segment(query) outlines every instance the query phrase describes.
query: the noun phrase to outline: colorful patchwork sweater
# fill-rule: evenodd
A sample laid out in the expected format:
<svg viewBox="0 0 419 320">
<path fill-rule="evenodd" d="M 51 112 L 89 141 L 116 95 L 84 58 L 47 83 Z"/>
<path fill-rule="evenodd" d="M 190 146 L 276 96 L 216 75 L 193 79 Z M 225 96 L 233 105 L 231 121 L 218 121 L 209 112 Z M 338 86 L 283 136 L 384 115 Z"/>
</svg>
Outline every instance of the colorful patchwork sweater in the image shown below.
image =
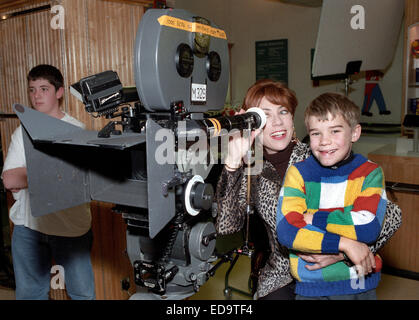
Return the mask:
<svg viewBox="0 0 419 320">
<path fill-rule="evenodd" d="M 361 293 L 376 288 L 380 279 L 380 273 L 381 259 L 376 255 L 376 267 L 375 272 L 363 278 L 358 279 L 355 267 L 349 267 L 343 261 L 318 270 L 310 271 L 304 267 L 309 263 L 296 256 L 295 251 L 315 253 L 338 253 L 339 242 L 341 236 L 366 243 L 373 243 L 379 237 L 385 214 L 387 200 L 385 190 L 384 176 L 381 168 L 361 155 L 354 155 L 351 160 L 337 167 L 331 168 L 321 166 L 313 156 L 290 167 L 287 172 L 279 197 L 277 212 L 277 235 L 280 243 L 291 249 L 290 254 L 291 273 L 297 281 L 296 293 L 305 296 L 324 296 Z M 314 213 L 312 224 L 306 224 L 302 216 L 307 213 Z"/>
</svg>

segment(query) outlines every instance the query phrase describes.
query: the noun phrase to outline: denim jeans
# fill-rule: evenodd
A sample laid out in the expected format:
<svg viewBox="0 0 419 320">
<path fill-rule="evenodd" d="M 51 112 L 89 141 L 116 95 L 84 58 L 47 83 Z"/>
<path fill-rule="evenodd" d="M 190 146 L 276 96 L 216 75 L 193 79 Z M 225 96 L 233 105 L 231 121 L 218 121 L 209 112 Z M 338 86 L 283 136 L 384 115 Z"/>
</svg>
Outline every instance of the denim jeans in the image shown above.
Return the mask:
<svg viewBox="0 0 419 320">
<path fill-rule="evenodd" d="M 30 229 L 21 225 L 15 225 L 12 237 L 12 255 L 16 286 L 16 299 L 47 300 L 50 288 L 50 284 L 54 281 L 54 277 L 62 277 L 65 287 L 70 298 L 76 300 L 95 299 L 95 291 L 93 270 L 91 263 L 90 254 L 93 238 L 91 230 L 79 237 L 64 237 L 47 235 Z M 54 259 L 55 264 L 58 268 L 52 269 L 52 259 Z M 64 271 L 64 275 L 60 274 L 60 271 Z"/>
</svg>

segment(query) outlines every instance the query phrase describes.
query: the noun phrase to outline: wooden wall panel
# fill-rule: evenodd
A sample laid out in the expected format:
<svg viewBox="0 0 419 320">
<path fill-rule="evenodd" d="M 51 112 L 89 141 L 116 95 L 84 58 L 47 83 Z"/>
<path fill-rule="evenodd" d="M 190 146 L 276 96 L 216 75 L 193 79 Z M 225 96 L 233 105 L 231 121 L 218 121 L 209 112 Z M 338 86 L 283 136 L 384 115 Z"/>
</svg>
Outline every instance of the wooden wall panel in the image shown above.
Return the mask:
<svg viewBox="0 0 419 320">
<path fill-rule="evenodd" d="M 86 128 L 90 129 L 92 119 L 85 111 L 84 105 L 73 96 L 70 93 L 69 87 L 70 85 L 91 74 L 89 63 L 89 47 L 88 34 L 86 30 L 88 22 L 86 13 L 87 1 L 83 0 L 65 0 L 60 2 L 63 6 L 65 10 L 65 26 L 63 32 L 63 48 L 64 54 L 63 58 L 64 64 L 63 72 L 65 80 L 66 88 L 65 94 L 66 100 L 66 111 L 70 114 L 86 124 Z"/>
<path fill-rule="evenodd" d="M 51 29 L 50 22 L 53 16 L 50 11 L 43 11 L 26 17 L 27 39 L 27 45 L 28 47 L 26 60 L 27 60 L 28 71 L 33 67 L 40 64 L 50 64 L 57 67 L 58 69 L 62 70 L 63 64 L 62 58 L 61 35 L 61 31 L 58 29 Z"/>
<path fill-rule="evenodd" d="M 419 194 L 411 192 L 388 191 L 387 194 L 389 199 L 393 201 L 399 205 L 402 211 L 402 225 L 393 236 L 380 251 L 385 265 L 399 269 L 419 273 L 419 240 L 418 234 L 419 230 L 419 215 L 417 209 L 419 205 Z M 419 162 L 417 157 L 395 156 L 395 146 L 391 147 L 387 146 L 369 154 L 368 158 L 380 165 L 383 169 L 386 181 L 410 184 L 415 185 L 419 185 L 419 177 L 417 173 L 419 170 Z M 387 152 L 381 152 L 381 150 L 387 150 Z"/>
<path fill-rule="evenodd" d="M 419 239 L 418 235 L 419 227 L 419 215 L 417 211 L 419 200 L 419 195 L 405 192 L 395 192 L 388 197 L 397 203 L 400 207 L 402 211 L 402 225 L 398 231 L 394 235 L 379 252 L 383 259 L 385 265 L 402 270 L 413 272 L 419 274 Z"/>
<path fill-rule="evenodd" d="M 50 29 L 50 20 L 52 16 L 49 11 L 42 11 L 1 21 L 0 22 L 0 38 L 2 44 L 0 48 L 0 73 L 1 77 L 0 98 L 0 111 L 7 113 L 13 113 L 12 108 L 13 103 L 21 103 L 25 105 L 29 105 L 29 101 L 27 91 L 27 82 L 26 77 L 29 70 L 36 65 L 43 63 L 51 64 L 61 69 L 62 67 L 62 56 L 60 31 Z M 0 126 L 2 139 L 3 156 L 5 157 L 10 140 L 11 134 L 18 125 L 18 121 L 14 119 L 7 119 L 2 121 Z M 48 2 L 43 2 L 38 5 L 44 5 Z M 32 5 L 24 9 L 34 8 Z"/>
<path fill-rule="evenodd" d="M 16 10 L 19 9 L 23 8 L 27 8 L 28 6 L 39 5 L 39 3 L 45 2 L 45 0 L 1 0 L 0 3 L 0 11 L 1 13 L 8 12 L 12 9 Z M 117 2 L 125 4 L 138 5 L 143 5 L 150 6 L 153 4 L 153 0 L 101 0 L 104 1 Z"/>
<path fill-rule="evenodd" d="M 15 10 L 19 9 L 23 7 L 27 8 L 36 5 L 40 3 L 45 2 L 45 0 L 2 0 L 0 3 L 0 12 L 10 12 L 11 10 Z"/>
<path fill-rule="evenodd" d="M 12 113 L 11 104 L 17 101 L 28 105 L 26 75 L 30 68 L 40 63 L 47 63 L 57 66 L 63 72 L 66 89 L 63 109 L 86 124 L 88 129 L 101 129 L 107 121 L 101 119 L 94 119 L 85 112 L 84 105 L 70 94 L 69 85 L 89 75 L 107 70 L 117 71 L 124 86 L 134 85 L 133 64 L 133 50 L 137 28 L 145 8 L 137 3 L 115 2 L 98 0 L 59 0 L 40 3 L 61 4 L 65 11 L 65 25 L 63 30 L 55 30 L 50 27 L 50 21 L 53 15 L 48 11 L 38 12 L 0 22 L 0 38 L 2 42 L 0 49 L 0 73 L 1 77 L 0 94 L 0 111 Z M 121 280 L 127 278 L 131 280 L 131 291 L 135 291 L 132 268 L 126 254 L 125 224 L 121 216 L 111 211 L 112 205 L 95 202 L 91 204 L 92 212 L 92 227 L 94 235 L 94 243 L 92 253 L 92 260 L 95 276 L 97 299 L 128 299 L 128 293 L 121 290 Z M 15 118 L 0 122 L 3 150 L 7 150 L 11 134 L 18 124 Z M 52 290 L 51 299 L 68 299 L 64 290 Z M 22 10 L 29 8 L 23 6 Z"/>
<path fill-rule="evenodd" d="M 0 68 L 1 76 L 0 111 L 6 113 L 12 113 L 12 103 L 19 102 L 27 104 L 28 100 L 27 96 L 26 83 L 20 79 L 25 79 L 26 65 L 25 60 L 26 52 L 25 18 L 17 18 L 12 20 L 0 22 L 0 37 L 2 44 L 0 47 Z M 17 120 L 8 118 L 0 122 L 2 142 L 3 155 L 5 158 L 10 141 L 11 135 L 18 124 Z M 17 34 L 22 36 L 16 37 Z"/>
<path fill-rule="evenodd" d="M 41 63 L 48 63 L 56 66 L 62 71 L 65 81 L 65 94 L 62 107 L 67 112 L 87 125 L 87 129 L 100 130 L 108 121 L 102 118 L 95 119 L 85 112 L 84 105 L 70 94 L 69 86 L 84 77 L 107 70 L 117 71 L 124 86 L 134 85 L 133 66 L 133 52 L 136 31 L 144 10 L 143 6 L 136 4 L 128 4 L 97 0 L 62 0 L 38 3 L 38 6 L 49 4 L 61 4 L 65 11 L 65 25 L 64 30 L 50 28 L 50 22 L 53 15 L 49 10 L 0 21 L 0 33 L 2 41 L 0 64 L 0 70 L 2 81 L 0 88 L 0 111 L 12 113 L 12 105 L 15 101 L 29 106 L 27 94 L 26 76 L 28 71 L 34 66 Z M 7 120 L 1 123 L 1 133 L 3 150 L 7 150 L 11 134 L 17 125 L 17 120 Z M 19 10 L 25 10 L 35 6 L 29 6 Z"/>
<path fill-rule="evenodd" d="M 92 264 L 94 265 L 95 273 L 96 299 L 100 300 L 119 299 L 129 299 L 129 294 L 121 289 L 121 281 L 124 279 L 129 279 L 131 283 L 130 292 L 135 292 L 135 287 L 133 269 L 126 252 L 126 225 L 121 215 L 112 212 L 113 204 L 106 204 L 98 202 L 92 202 L 91 206 L 93 219 L 92 223 L 94 236 L 94 240 L 92 254 Z"/>
<path fill-rule="evenodd" d="M 369 159 L 379 164 L 383 169 L 385 176 L 385 180 L 388 181 L 409 184 L 419 185 L 419 176 L 416 174 L 411 174 L 419 172 L 419 163 L 418 158 L 406 156 L 400 156 L 394 155 L 396 149 L 394 144 L 390 150 L 394 153 L 391 154 L 387 153 L 378 153 L 373 152 L 368 155 Z"/>
<path fill-rule="evenodd" d="M 108 70 L 113 70 L 117 72 L 124 86 L 134 85 L 133 66 L 133 51 L 137 27 L 144 11 L 143 6 L 118 3 L 96 0 L 87 1 L 81 0 L 63 0 L 62 4 L 65 8 L 66 15 L 65 32 L 66 71 L 68 84 L 76 82 L 84 77 Z M 69 100 L 68 107 L 68 112 L 76 116 L 87 125 L 88 129 L 100 130 L 108 121 L 102 118 L 94 119 L 84 111 L 84 105 L 72 96 L 67 95 Z"/>
<path fill-rule="evenodd" d="M 417 22 L 419 22 L 419 1 L 417 0 L 405 0 L 405 22 L 407 26 L 408 26 Z"/>
<path fill-rule="evenodd" d="M 25 18 L 23 17 L 9 20 L 0 23 L 1 27 L 2 49 L 2 63 L 1 67 L 2 71 L 2 81 L 4 84 L 4 91 L 2 94 L 1 110 L 8 113 L 12 113 L 12 104 L 16 102 L 28 104 L 27 91 L 27 84 L 21 80 L 26 78 L 27 67 L 26 58 L 28 56 L 26 43 L 27 43 Z M 16 35 L 23 35 L 17 37 Z"/>
</svg>

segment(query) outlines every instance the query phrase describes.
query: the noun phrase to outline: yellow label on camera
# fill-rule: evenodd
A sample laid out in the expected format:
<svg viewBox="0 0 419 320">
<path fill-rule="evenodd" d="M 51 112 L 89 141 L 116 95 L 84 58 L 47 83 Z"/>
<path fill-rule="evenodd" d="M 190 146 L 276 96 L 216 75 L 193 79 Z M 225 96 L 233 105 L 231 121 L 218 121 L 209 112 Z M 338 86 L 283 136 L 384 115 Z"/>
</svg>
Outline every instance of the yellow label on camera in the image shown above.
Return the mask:
<svg viewBox="0 0 419 320">
<path fill-rule="evenodd" d="M 208 118 L 208 120 L 212 123 L 214 127 L 214 131 L 213 136 L 214 137 L 218 136 L 221 130 L 221 125 L 219 121 L 220 120 L 218 120 L 214 118 Z"/>
<path fill-rule="evenodd" d="M 161 15 L 158 19 L 159 24 L 165 26 L 182 30 L 189 32 L 194 32 L 206 34 L 217 38 L 226 39 L 226 35 L 225 31 L 204 24 L 193 22 L 191 22 L 177 18 L 165 15 Z"/>
</svg>

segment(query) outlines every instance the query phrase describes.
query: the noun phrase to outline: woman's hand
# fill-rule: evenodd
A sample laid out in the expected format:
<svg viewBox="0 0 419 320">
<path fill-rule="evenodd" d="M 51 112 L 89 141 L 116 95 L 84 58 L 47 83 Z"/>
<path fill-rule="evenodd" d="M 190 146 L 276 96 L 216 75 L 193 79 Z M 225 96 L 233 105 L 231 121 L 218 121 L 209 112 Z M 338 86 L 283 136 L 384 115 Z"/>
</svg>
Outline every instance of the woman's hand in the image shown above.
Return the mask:
<svg viewBox="0 0 419 320">
<path fill-rule="evenodd" d="M 304 220 L 306 223 L 307 224 L 312 224 L 313 216 L 315 214 L 310 213 L 306 213 L 302 216 L 304 216 Z"/>
<path fill-rule="evenodd" d="M 344 257 L 342 253 L 336 254 L 319 254 L 301 253 L 296 254 L 302 259 L 307 262 L 314 263 L 313 265 L 305 265 L 305 268 L 311 271 L 320 269 L 328 266 L 338 262 L 344 260 Z"/>
<path fill-rule="evenodd" d="M 242 163 L 242 159 L 246 156 L 247 153 L 254 141 L 256 136 L 263 130 L 257 129 L 250 133 L 250 142 L 249 140 L 249 136 L 237 130 L 238 131 L 231 135 L 228 145 L 228 154 L 224 161 L 226 165 L 227 170 L 231 171 L 236 169 L 240 167 Z M 242 109 L 235 114 L 242 114 L 246 112 L 246 111 Z"/>
</svg>

